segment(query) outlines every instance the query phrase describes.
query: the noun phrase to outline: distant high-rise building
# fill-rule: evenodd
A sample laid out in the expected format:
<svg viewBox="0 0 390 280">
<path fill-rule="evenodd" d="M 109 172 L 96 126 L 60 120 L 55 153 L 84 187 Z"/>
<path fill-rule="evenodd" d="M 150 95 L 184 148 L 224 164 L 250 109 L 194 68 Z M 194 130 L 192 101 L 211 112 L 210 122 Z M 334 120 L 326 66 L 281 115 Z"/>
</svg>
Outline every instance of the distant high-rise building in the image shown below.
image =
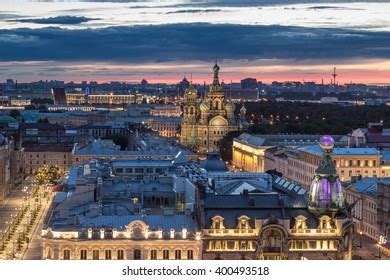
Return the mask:
<svg viewBox="0 0 390 280">
<path fill-rule="evenodd" d="M 244 89 L 256 89 L 257 87 L 257 79 L 253 78 L 248 78 L 241 80 L 241 88 Z"/>
<path fill-rule="evenodd" d="M 52 88 L 52 93 L 54 100 L 54 104 L 57 105 L 67 104 L 66 99 L 65 88 Z"/>
</svg>

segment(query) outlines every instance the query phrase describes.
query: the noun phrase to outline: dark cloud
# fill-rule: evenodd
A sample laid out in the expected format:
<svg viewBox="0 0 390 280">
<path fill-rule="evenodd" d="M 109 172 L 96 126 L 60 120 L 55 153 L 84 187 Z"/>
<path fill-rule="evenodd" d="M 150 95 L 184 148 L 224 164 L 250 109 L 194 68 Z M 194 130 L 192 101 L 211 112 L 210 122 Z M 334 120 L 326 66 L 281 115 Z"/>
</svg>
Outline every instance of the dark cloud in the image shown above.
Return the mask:
<svg viewBox="0 0 390 280">
<path fill-rule="evenodd" d="M 268 26 L 213 24 L 177 24 L 148 26 L 114 27 L 99 29 L 72 30 L 52 27 L 39 29 L 30 29 L 0 30 L 0 61 L 52 60 L 62 61 L 77 60 L 131 62 L 156 62 L 186 60 L 211 60 L 217 56 L 221 59 L 294 59 L 298 60 L 311 59 L 386 58 L 390 58 L 390 32 L 375 32 L 330 28 L 312 28 L 281 26 Z"/>
<path fill-rule="evenodd" d="M 57 24 L 68 25 L 79 24 L 90 21 L 95 20 L 97 20 L 93 18 L 89 18 L 82 16 L 56 16 L 58 17 L 40 18 L 36 18 L 18 19 L 8 20 L 11 21 L 25 23 L 50 24 Z"/>
<path fill-rule="evenodd" d="M 186 10 L 180 10 L 167 12 L 167 14 L 176 14 L 193 13 L 201 13 L 218 12 L 222 10 L 220 9 L 190 9 Z"/>
<path fill-rule="evenodd" d="M 331 6 L 314 6 L 306 8 L 309 10 L 328 10 L 326 9 L 335 10 L 365 10 L 363 9 L 347 7 Z"/>
</svg>

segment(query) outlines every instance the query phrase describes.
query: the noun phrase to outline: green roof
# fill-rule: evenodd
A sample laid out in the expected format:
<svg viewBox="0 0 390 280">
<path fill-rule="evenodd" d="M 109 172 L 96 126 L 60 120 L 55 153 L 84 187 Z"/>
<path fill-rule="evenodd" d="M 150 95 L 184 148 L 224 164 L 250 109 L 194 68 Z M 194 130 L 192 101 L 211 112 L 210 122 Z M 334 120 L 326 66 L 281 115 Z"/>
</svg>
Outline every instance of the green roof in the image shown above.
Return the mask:
<svg viewBox="0 0 390 280">
<path fill-rule="evenodd" d="M 10 116 L 6 115 L 2 115 L 4 116 L 0 116 L 0 123 L 18 123 L 18 121 L 14 118 Z"/>
</svg>

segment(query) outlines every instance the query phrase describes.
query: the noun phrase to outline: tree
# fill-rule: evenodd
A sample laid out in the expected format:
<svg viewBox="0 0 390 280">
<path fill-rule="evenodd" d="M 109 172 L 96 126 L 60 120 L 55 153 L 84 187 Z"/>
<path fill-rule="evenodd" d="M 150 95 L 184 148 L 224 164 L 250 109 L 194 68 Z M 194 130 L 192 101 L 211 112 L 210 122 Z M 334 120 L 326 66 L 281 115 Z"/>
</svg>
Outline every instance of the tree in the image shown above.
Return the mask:
<svg viewBox="0 0 390 280">
<path fill-rule="evenodd" d="M 10 110 L 10 111 L 9 115 L 17 120 L 19 120 L 21 118 L 21 114 L 19 110 L 15 109 L 14 109 Z"/>
<path fill-rule="evenodd" d="M 51 167 L 42 167 L 37 170 L 36 174 L 36 178 L 40 184 L 46 183 L 50 183 L 52 184 L 56 183 L 57 179 L 59 179 L 60 175 L 60 171 L 58 167 L 54 166 L 49 166 Z"/>
<path fill-rule="evenodd" d="M 121 149 L 122 150 L 126 150 L 126 149 L 128 146 L 128 141 L 127 137 L 121 134 L 114 134 L 111 139 L 115 144 L 116 145 L 120 145 Z"/>
<path fill-rule="evenodd" d="M 232 159 L 232 152 L 233 138 L 238 137 L 244 131 L 233 131 L 229 132 L 221 139 L 220 144 L 220 154 L 223 161 L 231 161 Z"/>
</svg>

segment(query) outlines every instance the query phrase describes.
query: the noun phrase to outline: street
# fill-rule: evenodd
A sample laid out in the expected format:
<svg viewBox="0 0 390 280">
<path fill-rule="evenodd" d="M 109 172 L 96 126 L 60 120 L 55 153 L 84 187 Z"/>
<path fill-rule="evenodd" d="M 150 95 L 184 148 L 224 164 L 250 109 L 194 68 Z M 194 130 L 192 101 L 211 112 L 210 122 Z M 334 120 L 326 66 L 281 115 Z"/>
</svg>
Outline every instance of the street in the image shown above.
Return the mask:
<svg viewBox="0 0 390 280">
<path fill-rule="evenodd" d="M 37 228 L 41 223 L 42 217 L 50 202 L 52 197 L 50 187 L 42 185 L 37 185 L 32 178 L 27 178 L 20 186 L 13 191 L 8 199 L 3 202 L 0 209 L 1 217 L 0 230 L 0 259 L 18 259 L 22 258 L 26 250 L 29 246 L 30 242 L 39 231 Z"/>
<path fill-rule="evenodd" d="M 355 235 L 355 248 L 354 255 L 360 257 L 365 260 L 373 260 L 378 259 L 379 255 L 378 244 L 377 242 L 368 238 L 364 236 L 360 236 L 358 233 L 356 237 Z M 385 255 L 381 252 L 380 256 L 382 260 L 389 260 L 390 258 L 390 257 Z"/>
</svg>

